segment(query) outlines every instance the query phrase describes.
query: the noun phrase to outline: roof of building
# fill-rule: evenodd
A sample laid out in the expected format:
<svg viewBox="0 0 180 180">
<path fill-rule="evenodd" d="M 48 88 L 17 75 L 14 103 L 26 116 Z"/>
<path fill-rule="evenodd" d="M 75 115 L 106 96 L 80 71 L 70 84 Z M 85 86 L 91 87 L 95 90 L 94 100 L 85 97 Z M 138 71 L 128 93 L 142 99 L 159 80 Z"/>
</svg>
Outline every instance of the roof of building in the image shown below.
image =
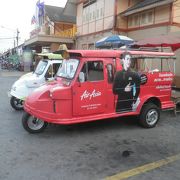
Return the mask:
<svg viewBox="0 0 180 180">
<path fill-rule="evenodd" d="M 175 0 L 142 0 L 141 2 L 137 3 L 120 14 L 126 15 L 124 16 L 128 16 L 129 15 L 143 10 L 152 8 L 163 5 L 170 3 L 171 3 Z"/>
<path fill-rule="evenodd" d="M 78 0 L 67 0 L 66 4 L 63 10 L 63 14 L 66 15 L 76 16 L 77 12 L 77 6 Z"/>
<path fill-rule="evenodd" d="M 76 17 L 74 16 L 64 15 L 63 12 L 63 8 L 61 7 L 52 6 L 48 5 L 45 5 L 45 12 L 47 16 L 48 16 L 51 21 L 56 22 L 64 22 L 71 23 L 75 24 L 76 22 Z"/>
</svg>

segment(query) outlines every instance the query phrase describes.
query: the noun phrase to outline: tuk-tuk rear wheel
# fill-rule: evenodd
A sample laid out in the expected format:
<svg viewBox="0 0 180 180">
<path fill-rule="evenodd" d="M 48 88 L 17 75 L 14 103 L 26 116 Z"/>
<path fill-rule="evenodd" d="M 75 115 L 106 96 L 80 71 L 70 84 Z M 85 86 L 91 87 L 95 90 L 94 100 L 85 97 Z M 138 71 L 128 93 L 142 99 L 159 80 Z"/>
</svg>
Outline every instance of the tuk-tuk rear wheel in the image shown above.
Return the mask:
<svg viewBox="0 0 180 180">
<path fill-rule="evenodd" d="M 30 133 L 38 133 L 43 132 L 46 127 L 47 127 L 48 123 L 44 121 L 33 116 L 26 112 L 24 112 L 22 119 L 22 124 L 25 130 L 29 132 Z"/>
</svg>

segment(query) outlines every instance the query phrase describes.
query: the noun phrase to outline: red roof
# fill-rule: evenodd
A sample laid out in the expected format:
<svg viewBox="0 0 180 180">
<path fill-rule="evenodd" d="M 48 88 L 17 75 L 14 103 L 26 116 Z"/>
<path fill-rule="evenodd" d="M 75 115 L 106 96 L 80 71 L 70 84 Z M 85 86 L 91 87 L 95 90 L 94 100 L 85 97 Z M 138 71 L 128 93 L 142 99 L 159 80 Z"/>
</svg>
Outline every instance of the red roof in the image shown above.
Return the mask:
<svg viewBox="0 0 180 180">
<path fill-rule="evenodd" d="M 170 52 L 158 52 L 142 51 L 125 50 L 68 50 L 68 52 L 69 52 L 71 56 L 76 56 L 98 58 L 107 58 L 120 57 L 121 54 L 126 51 L 129 52 L 134 55 L 149 56 L 174 56 L 176 55 L 172 52 L 168 53 Z"/>
</svg>

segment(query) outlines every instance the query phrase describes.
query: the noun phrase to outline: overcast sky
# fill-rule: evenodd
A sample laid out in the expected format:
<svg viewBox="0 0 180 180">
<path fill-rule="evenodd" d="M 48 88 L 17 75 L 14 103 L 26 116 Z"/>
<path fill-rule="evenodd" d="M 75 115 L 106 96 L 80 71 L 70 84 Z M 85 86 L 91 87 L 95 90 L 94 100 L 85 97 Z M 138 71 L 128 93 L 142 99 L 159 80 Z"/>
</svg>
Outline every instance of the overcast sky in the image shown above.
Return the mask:
<svg viewBox="0 0 180 180">
<path fill-rule="evenodd" d="M 20 39 L 19 40 L 19 44 L 23 43 L 25 39 L 29 39 L 29 34 L 32 29 L 31 20 L 32 17 L 35 11 L 36 4 L 37 0 L 3 0 L 1 1 L 0 10 L 0 53 L 14 46 L 14 37 L 16 37 L 17 28 L 18 29 L 20 33 L 19 34 Z M 62 7 L 64 7 L 67 0 L 44 0 L 45 4 L 50 5 Z M 43 0 L 39 1 L 43 3 Z"/>
</svg>

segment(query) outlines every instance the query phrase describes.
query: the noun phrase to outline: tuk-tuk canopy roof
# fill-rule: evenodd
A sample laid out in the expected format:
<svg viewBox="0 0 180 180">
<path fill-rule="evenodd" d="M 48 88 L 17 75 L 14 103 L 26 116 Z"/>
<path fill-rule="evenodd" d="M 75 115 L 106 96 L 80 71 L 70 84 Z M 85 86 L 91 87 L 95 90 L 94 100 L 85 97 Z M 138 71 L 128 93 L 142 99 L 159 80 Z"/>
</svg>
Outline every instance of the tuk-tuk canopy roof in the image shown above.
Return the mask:
<svg viewBox="0 0 180 180">
<path fill-rule="evenodd" d="M 84 57 L 101 58 L 119 58 L 123 52 L 129 52 L 135 58 L 141 57 L 148 58 L 157 58 L 155 57 L 164 58 L 176 58 L 174 53 L 172 52 L 160 52 L 144 51 L 126 50 L 68 50 L 68 52 L 72 58 L 72 56 L 79 57 Z"/>
<path fill-rule="evenodd" d="M 47 57 L 49 59 L 63 59 L 62 55 L 61 54 L 47 53 L 39 53 L 36 55 L 41 56 L 45 58 Z"/>
</svg>

